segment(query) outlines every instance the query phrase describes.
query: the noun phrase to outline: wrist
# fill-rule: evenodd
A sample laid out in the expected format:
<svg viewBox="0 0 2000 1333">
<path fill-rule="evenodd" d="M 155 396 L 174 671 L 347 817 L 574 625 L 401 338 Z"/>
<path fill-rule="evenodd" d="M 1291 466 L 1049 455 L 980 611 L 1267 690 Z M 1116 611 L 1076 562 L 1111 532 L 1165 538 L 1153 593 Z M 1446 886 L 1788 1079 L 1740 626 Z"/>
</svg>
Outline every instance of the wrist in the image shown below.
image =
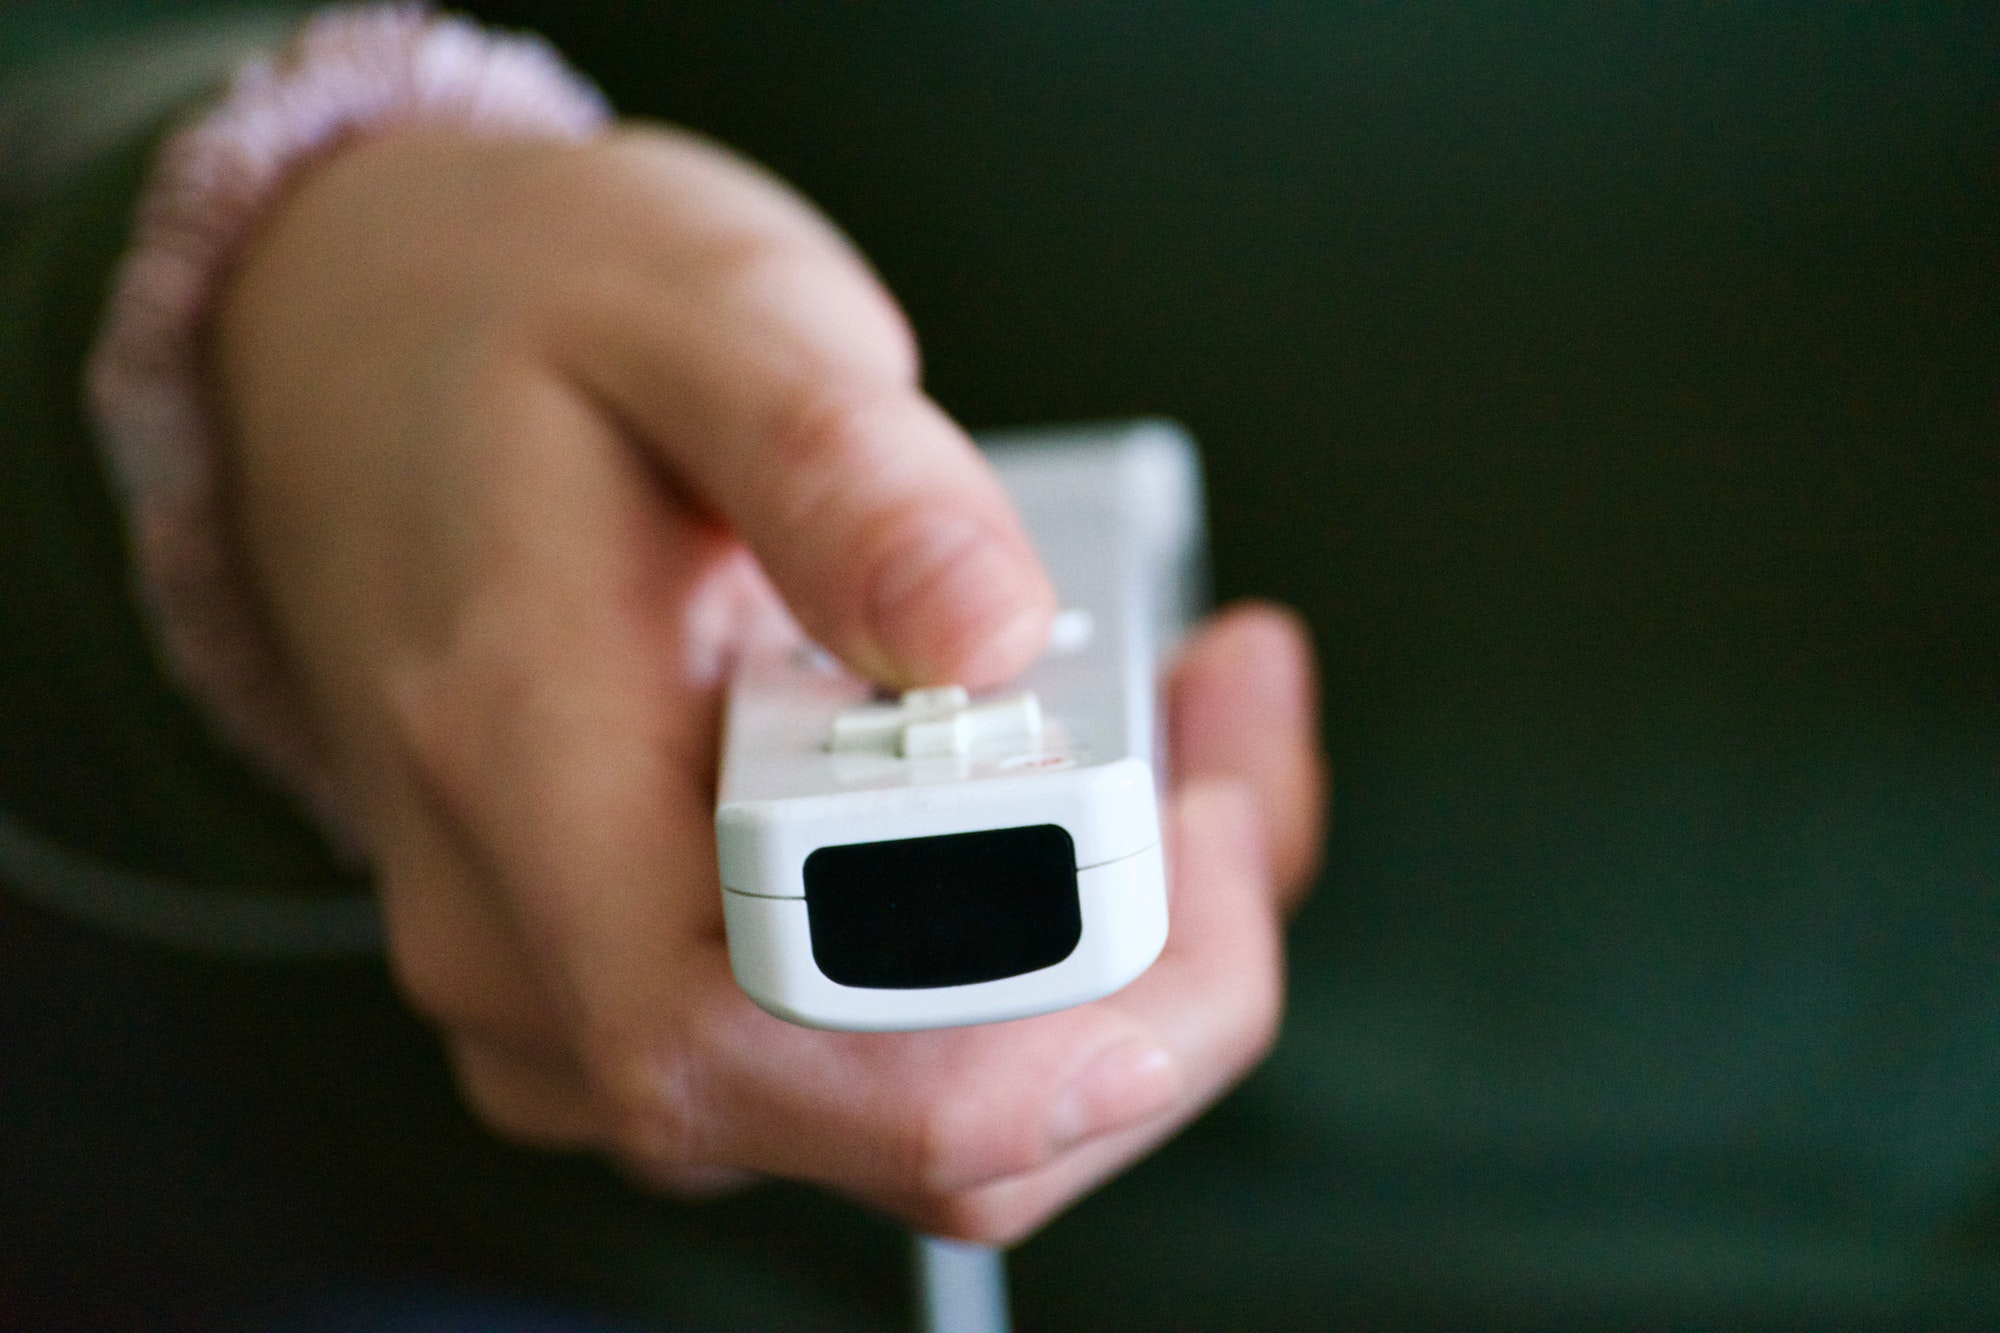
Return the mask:
<svg viewBox="0 0 2000 1333">
<path fill-rule="evenodd" d="M 202 705 L 220 734 L 277 776 L 329 823 L 340 826 L 336 786 L 263 624 L 227 514 L 223 448 L 206 348 L 224 286 L 253 233 L 300 173 L 355 139 L 406 125 L 454 126 L 481 135 L 575 140 L 597 133 L 609 119 L 601 97 L 536 38 L 490 34 L 461 19 L 436 17 L 415 6 L 326 11 L 309 22 L 283 51 L 242 68 L 219 103 L 168 142 L 157 163 L 88 368 L 89 399 L 112 478 L 126 508 L 136 587 L 167 668 Z"/>
</svg>

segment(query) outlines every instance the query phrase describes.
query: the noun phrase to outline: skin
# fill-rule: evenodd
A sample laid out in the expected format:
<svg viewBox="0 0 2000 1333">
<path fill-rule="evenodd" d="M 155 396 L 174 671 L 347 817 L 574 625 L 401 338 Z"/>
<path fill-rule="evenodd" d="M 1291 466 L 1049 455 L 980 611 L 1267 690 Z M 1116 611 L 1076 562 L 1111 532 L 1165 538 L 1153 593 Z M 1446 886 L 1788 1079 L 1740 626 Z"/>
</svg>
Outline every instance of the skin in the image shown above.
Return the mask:
<svg viewBox="0 0 2000 1333">
<path fill-rule="evenodd" d="M 1315 866 L 1325 791 L 1307 638 L 1290 614 L 1262 604 L 1227 609 L 1194 636 L 1167 683 L 1175 768 L 1166 802 L 1173 931 L 1163 958 L 1140 980 L 1104 1001 L 1020 1022 L 914 1034 L 835 1034 L 791 1026 L 754 1008 L 729 976 L 711 821 L 721 685 L 732 648 L 781 606 L 853 668 L 888 684 L 1004 682 L 1043 646 L 1054 597 L 1005 495 L 962 431 L 920 391 L 914 341 L 896 305 L 840 234 L 782 184 L 710 143 L 670 130 L 631 127 L 584 146 L 484 140 L 449 131 L 403 131 L 350 146 L 306 172 L 260 231 L 227 286 L 214 326 L 213 365 L 229 436 L 232 519 L 273 630 L 378 875 L 398 984 L 441 1033 L 470 1106 L 502 1136 L 607 1154 L 648 1186 L 698 1195 L 767 1174 L 817 1182 L 935 1233 L 996 1243 L 1016 1240 L 1164 1139 L 1248 1072 L 1274 1039 L 1282 1002 L 1282 923 Z"/>
</svg>

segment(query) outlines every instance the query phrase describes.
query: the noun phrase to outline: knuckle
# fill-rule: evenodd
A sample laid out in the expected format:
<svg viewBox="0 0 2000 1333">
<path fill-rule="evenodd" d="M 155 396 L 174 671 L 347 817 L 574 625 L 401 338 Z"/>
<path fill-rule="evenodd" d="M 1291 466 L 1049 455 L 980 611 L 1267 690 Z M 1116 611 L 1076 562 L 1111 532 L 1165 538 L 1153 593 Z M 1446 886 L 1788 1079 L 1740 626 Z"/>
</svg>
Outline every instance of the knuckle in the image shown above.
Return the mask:
<svg viewBox="0 0 2000 1333">
<path fill-rule="evenodd" d="M 565 1104 L 566 1098 L 543 1087 L 527 1087 L 519 1076 L 475 1046 L 462 1043 L 453 1048 L 452 1063 L 461 1095 L 476 1117 L 495 1135 L 510 1142 L 539 1147 L 575 1147 L 592 1140 L 586 1117 L 577 1106 Z"/>
<path fill-rule="evenodd" d="M 972 1184 L 1018 1175 L 1044 1163 L 1048 1149 L 1037 1120 L 1025 1114 L 1008 1117 L 997 1116 L 988 1097 L 939 1096 L 918 1107 L 902 1129 L 902 1140 L 893 1158 L 902 1165 L 900 1173 L 907 1186 L 920 1193 L 937 1194 L 963 1189 Z"/>
<path fill-rule="evenodd" d="M 472 987 L 467 958 L 449 937 L 431 929 L 420 918 L 414 921 L 405 913 L 392 911 L 388 915 L 388 948 L 392 974 L 408 1005 L 434 1023 L 449 1030 L 471 1020 L 466 1004 Z M 403 896 L 385 887 L 385 900 Z"/>
<path fill-rule="evenodd" d="M 503 633 L 498 622 L 505 618 L 483 601 L 457 611 L 436 651 L 406 669 L 383 690 L 388 703 L 389 736 L 396 755 L 420 788 L 456 814 L 507 733 L 502 729 L 517 722 L 535 701 L 536 676 L 518 622 L 512 637 Z"/>
<path fill-rule="evenodd" d="M 732 1194 L 756 1182 L 755 1175 L 733 1169 L 696 1164 L 690 1166 L 668 1163 L 643 1162 L 627 1158 L 622 1163 L 626 1176 L 640 1187 L 694 1201 L 712 1200 Z"/>
<path fill-rule="evenodd" d="M 883 485 L 893 478 L 898 463 L 888 443 L 895 438 L 889 422 L 901 408 L 902 391 L 871 384 L 816 377 L 792 390 L 778 408 L 768 430 L 770 495 L 778 521 L 801 530 L 817 530 L 831 522 L 835 531 L 848 526 L 842 516 L 853 509 L 874 510 L 881 496 L 896 488 Z M 856 506 L 856 493 L 865 493 L 872 503 Z"/>
<path fill-rule="evenodd" d="M 790 390 L 778 407 L 768 436 L 773 459 L 786 473 L 825 478 L 843 477 L 856 467 L 874 461 L 881 452 L 882 426 L 890 411 L 891 391 L 878 384 L 856 383 L 844 376 L 813 374 Z"/>
<path fill-rule="evenodd" d="M 916 1109 L 896 1132 L 892 1158 L 899 1166 L 899 1174 L 908 1186 L 922 1192 L 939 1188 L 941 1183 L 952 1179 L 961 1155 L 960 1135 L 953 1115 L 944 1104 L 934 1101 Z"/>
<path fill-rule="evenodd" d="M 915 385 L 920 370 L 917 343 L 908 319 L 884 287 L 845 244 L 829 236 L 766 235 L 738 232 L 717 249 L 722 281 L 731 292 L 754 294 L 752 304 L 777 315 L 779 327 L 798 339 L 797 348 L 814 362 L 904 385 Z M 829 320 L 835 321 L 839 337 L 828 338 Z"/>
<path fill-rule="evenodd" d="M 492 1087 L 476 1074 L 469 1074 L 462 1066 L 458 1081 L 461 1095 L 478 1120 L 491 1132 L 507 1141 L 536 1146 L 546 1140 L 539 1124 L 528 1110 Z"/>
<path fill-rule="evenodd" d="M 724 1163 L 716 1161 L 708 1145 L 706 1102 L 697 1061 L 681 1042 L 645 1043 L 614 1041 L 598 1044 L 603 1053 L 589 1062 L 592 1084 L 606 1117 L 613 1150 L 646 1178 L 678 1188 L 676 1182 L 696 1180 Z"/>
<path fill-rule="evenodd" d="M 935 1189 L 938 1181 L 948 1179 L 957 1155 L 957 1138 L 955 1128 L 939 1103 L 933 1102 L 916 1108 L 890 1131 L 889 1157 L 894 1175 L 907 1187 L 923 1194 Z"/>
</svg>

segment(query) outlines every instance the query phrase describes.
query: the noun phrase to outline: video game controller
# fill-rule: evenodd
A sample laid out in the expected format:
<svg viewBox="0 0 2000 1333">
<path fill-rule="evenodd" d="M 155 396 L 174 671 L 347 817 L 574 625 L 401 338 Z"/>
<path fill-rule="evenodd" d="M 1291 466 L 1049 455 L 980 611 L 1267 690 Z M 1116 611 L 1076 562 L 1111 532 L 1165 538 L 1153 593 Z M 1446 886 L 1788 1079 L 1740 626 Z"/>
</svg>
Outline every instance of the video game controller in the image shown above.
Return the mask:
<svg viewBox="0 0 2000 1333">
<path fill-rule="evenodd" d="M 716 823 L 729 949 L 736 980 L 756 1003 L 781 1018 L 819 1028 L 883 1032 L 993 1022 L 1069 1007 L 1116 991 L 1148 968 L 1167 941 L 1167 899 L 1156 782 L 1165 755 L 1155 687 L 1161 663 L 1203 604 L 1205 555 L 1199 466 L 1192 440 L 1172 423 L 1144 422 L 985 436 L 981 442 L 1030 531 L 1062 604 L 1045 655 L 1008 688 L 978 697 L 950 685 L 885 699 L 804 639 L 755 649 L 736 669 L 727 710 Z"/>
</svg>

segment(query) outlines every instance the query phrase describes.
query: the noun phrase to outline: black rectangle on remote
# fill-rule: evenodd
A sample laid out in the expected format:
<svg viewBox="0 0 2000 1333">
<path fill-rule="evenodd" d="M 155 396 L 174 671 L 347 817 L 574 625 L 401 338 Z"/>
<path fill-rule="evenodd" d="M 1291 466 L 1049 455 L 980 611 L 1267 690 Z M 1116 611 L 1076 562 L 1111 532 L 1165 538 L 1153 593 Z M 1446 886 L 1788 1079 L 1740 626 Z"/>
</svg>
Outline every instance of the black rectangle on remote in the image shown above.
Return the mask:
<svg viewBox="0 0 2000 1333">
<path fill-rule="evenodd" d="M 974 984 L 1035 971 L 1064 960 L 1081 940 L 1081 920 L 1073 840 L 1062 826 L 1042 825 L 818 848 L 806 858 L 803 873 L 813 954 L 820 971 L 839 985 L 882 989 L 918 989 Z"/>
</svg>

